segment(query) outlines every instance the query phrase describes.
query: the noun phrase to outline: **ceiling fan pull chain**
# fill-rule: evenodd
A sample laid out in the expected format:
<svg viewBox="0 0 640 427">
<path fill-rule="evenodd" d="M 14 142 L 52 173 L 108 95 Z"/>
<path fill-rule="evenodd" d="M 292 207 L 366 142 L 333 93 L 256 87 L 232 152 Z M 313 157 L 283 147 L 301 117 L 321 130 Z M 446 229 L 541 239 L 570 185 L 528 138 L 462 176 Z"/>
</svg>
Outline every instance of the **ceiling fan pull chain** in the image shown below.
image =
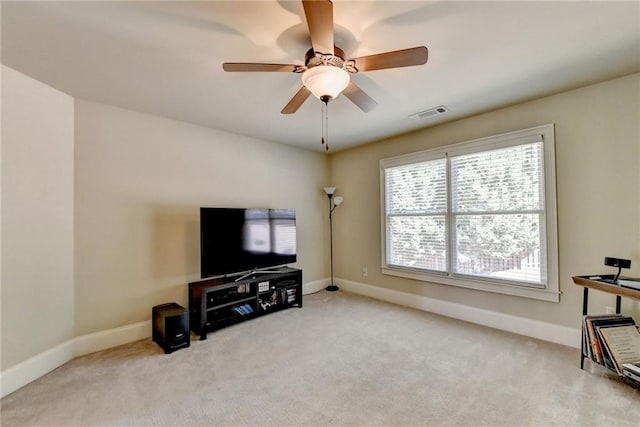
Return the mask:
<svg viewBox="0 0 640 427">
<path fill-rule="evenodd" d="M 321 144 L 324 145 L 325 143 L 325 124 L 324 120 L 325 112 L 325 105 L 326 104 L 322 103 L 321 114 Z"/>
<path fill-rule="evenodd" d="M 328 131 L 328 103 L 323 107 L 324 109 L 324 124 L 325 144 L 325 148 L 327 152 L 329 150 Z"/>
</svg>

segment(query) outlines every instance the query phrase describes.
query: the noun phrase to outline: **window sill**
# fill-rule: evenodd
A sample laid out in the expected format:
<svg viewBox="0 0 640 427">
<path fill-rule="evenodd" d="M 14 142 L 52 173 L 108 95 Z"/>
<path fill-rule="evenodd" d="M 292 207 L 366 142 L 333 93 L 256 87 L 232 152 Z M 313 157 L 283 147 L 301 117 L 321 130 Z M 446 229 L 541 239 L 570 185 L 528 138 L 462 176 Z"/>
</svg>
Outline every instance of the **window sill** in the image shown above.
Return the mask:
<svg viewBox="0 0 640 427">
<path fill-rule="evenodd" d="M 512 285 L 501 282 L 493 282 L 486 280 L 475 280 L 465 277 L 451 277 L 445 274 L 427 273 L 422 271 L 392 267 L 386 266 L 381 269 L 382 274 L 433 283 L 483 291 L 539 300 L 558 303 L 560 293 L 556 290 L 529 287 L 517 285 Z"/>
</svg>

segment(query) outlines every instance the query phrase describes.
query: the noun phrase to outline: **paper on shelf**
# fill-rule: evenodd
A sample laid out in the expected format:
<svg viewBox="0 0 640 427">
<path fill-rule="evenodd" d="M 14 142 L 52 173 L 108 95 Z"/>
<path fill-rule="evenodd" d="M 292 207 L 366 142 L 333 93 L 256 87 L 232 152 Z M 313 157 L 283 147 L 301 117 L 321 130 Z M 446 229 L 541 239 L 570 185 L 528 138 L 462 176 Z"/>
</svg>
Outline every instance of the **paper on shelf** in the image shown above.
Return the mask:
<svg viewBox="0 0 640 427">
<path fill-rule="evenodd" d="M 621 374 L 622 371 L 622 365 L 626 363 L 640 362 L 640 333 L 635 325 L 622 326 L 605 328 L 600 328 L 599 331 L 605 341 L 608 348 Z"/>
</svg>

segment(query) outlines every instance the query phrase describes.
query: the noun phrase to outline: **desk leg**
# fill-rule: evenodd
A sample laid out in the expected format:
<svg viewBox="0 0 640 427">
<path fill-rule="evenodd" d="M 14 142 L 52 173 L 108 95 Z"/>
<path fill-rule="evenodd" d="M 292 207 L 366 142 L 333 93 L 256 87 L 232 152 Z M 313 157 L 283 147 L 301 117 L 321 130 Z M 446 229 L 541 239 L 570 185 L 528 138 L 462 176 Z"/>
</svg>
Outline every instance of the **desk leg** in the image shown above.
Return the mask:
<svg viewBox="0 0 640 427">
<path fill-rule="evenodd" d="M 621 312 L 621 297 L 622 296 L 618 295 L 616 297 L 616 314 L 620 314 Z"/>
<path fill-rule="evenodd" d="M 588 288 L 584 286 L 583 293 L 583 316 L 586 316 L 588 311 Z M 584 353 L 584 337 L 581 336 L 581 343 L 580 364 L 580 368 L 583 369 L 584 367 L 584 358 L 585 360 Z M 584 328 L 584 326 L 581 326 L 582 332 L 583 335 L 585 333 Z"/>
</svg>

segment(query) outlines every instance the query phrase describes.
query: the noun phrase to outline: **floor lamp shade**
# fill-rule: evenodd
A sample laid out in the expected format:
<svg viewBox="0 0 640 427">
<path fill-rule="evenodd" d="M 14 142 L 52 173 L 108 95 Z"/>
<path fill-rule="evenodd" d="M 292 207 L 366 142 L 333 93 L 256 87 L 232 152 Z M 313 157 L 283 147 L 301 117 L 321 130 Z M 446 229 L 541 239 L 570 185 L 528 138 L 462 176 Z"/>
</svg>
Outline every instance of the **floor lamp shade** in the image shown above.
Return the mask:
<svg viewBox="0 0 640 427">
<path fill-rule="evenodd" d="M 331 197 L 334 193 L 336 189 L 336 187 L 326 187 L 323 189 L 327 195 Z"/>
</svg>

